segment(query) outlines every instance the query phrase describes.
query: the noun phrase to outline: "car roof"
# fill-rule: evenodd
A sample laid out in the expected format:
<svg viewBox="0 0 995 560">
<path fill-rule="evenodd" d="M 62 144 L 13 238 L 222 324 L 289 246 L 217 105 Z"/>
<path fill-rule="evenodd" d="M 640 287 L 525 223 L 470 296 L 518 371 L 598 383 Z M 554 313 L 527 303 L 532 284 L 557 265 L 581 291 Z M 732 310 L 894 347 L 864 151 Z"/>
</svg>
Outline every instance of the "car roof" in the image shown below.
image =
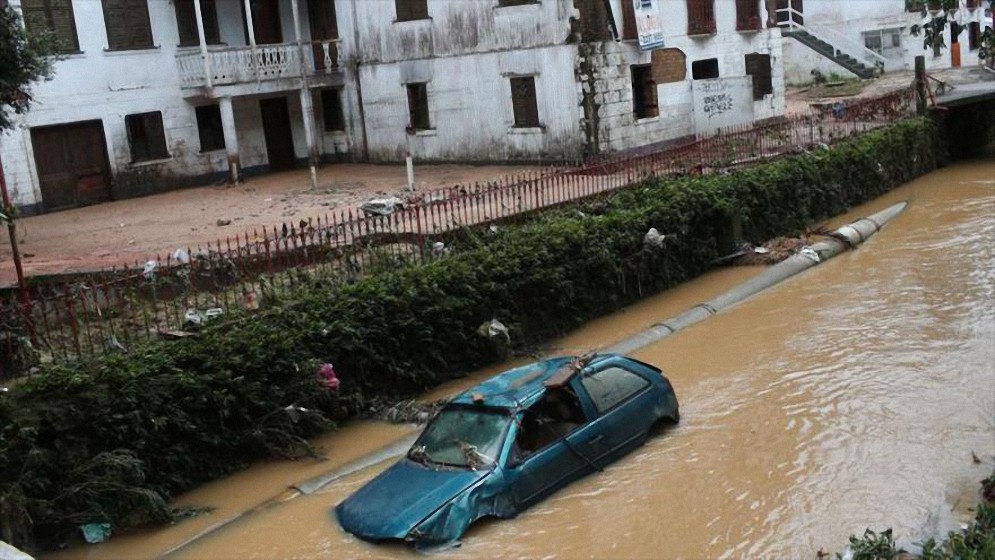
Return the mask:
<svg viewBox="0 0 995 560">
<path fill-rule="evenodd" d="M 533 363 L 503 372 L 456 396 L 449 404 L 466 405 L 479 404 L 488 407 L 513 409 L 519 407 L 527 407 L 536 402 L 546 390 L 544 383 L 570 365 L 578 357 L 574 356 L 562 356 Z M 617 356 L 613 354 L 600 354 L 595 356 L 586 364 L 585 368 Z M 484 402 L 477 402 L 474 397 L 479 395 Z"/>
</svg>

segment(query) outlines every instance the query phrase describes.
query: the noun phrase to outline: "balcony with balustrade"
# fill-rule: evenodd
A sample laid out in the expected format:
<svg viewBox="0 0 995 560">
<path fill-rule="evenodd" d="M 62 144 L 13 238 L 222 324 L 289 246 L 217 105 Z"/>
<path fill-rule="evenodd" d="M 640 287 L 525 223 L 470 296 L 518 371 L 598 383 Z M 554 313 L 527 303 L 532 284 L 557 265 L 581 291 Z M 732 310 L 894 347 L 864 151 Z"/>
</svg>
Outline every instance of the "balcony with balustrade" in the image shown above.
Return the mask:
<svg viewBox="0 0 995 560">
<path fill-rule="evenodd" d="M 309 42 L 303 46 L 297 43 L 270 44 L 251 46 L 214 46 L 206 48 L 206 53 L 196 50 L 178 53 L 176 57 L 181 88 L 188 94 L 215 96 L 273 92 L 301 88 L 306 76 L 312 87 L 341 85 L 343 78 L 339 58 L 338 39 Z"/>
<path fill-rule="evenodd" d="M 222 97 L 270 93 L 304 88 L 338 86 L 342 84 L 343 74 L 340 69 L 337 25 L 333 3 L 323 0 L 174 0 L 181 45 L 175 56 L 181 88 L 186 96 Z M 289 11 L 293 18 L 281 18 Z"/>
</svg>

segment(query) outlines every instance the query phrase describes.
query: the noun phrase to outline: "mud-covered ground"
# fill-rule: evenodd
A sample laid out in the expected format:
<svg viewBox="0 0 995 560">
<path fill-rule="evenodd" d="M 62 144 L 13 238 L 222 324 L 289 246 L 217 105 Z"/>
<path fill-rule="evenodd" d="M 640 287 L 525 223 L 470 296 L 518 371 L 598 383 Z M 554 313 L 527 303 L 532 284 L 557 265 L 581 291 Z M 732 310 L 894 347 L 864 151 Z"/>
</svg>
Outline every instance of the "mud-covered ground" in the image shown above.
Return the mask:
<svg viewBox="0 0 995 560">
<path fill-rule="evenodd" d="M 216 185 L 177 190 L 161 194 L 18 219 L 18 236 L 26 274 L 36 274 L 88 270 L 146 261 L 158 254 L 164 257 L 179 248 L 192 247 L 260 229 L 350 209 L 355 211 L 361 203 L 371 198 L 401 193 L 407 184 L 406 168 L 402 165 L 339 164 L 324 166 L 319 172 L 318 189 L 309 189 L 308 170 L 297 170 L 250 178 L 239 186 Z M 538 168 L 516 166 L 424 165 L 415 168 L 415 182 L 419 191 L 491 180 Z M 7 230 L 0 227 L 0 284 L 14 283 L 15 275 Z"/>
</svg>

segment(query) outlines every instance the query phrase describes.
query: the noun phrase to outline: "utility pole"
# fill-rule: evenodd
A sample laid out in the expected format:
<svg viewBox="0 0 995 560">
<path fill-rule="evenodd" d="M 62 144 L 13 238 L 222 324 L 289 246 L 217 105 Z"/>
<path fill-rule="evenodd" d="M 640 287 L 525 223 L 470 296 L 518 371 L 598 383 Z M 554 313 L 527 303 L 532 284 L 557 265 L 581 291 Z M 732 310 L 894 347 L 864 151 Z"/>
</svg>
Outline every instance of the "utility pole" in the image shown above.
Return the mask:
<svg viewBox="0 0 995 560">
<path fill-rule="evenodd" d="M 2 162 L 0 158 L 0 192 L 5 213 L 10 213 L 8 224 L 8 230 L 12 252 L 12 257 L 14 262 L 22 303 L 26 311 L 30 304 L 30 298 L 23 272 L 23 270 L 16 235 L 16 229 L 15 222 L 13 218 L 13 209 L 8 192 Z"/>
<path fill-rule="evenodd" d="M 928 87 L 925 66 L 925 60 L 924 56 L 920 55 L 915 57 L 915 80 L 917 107 L 917 114 L 921 116 L 925 115 L 927 111 L 927 103 Z"/>
</svg>

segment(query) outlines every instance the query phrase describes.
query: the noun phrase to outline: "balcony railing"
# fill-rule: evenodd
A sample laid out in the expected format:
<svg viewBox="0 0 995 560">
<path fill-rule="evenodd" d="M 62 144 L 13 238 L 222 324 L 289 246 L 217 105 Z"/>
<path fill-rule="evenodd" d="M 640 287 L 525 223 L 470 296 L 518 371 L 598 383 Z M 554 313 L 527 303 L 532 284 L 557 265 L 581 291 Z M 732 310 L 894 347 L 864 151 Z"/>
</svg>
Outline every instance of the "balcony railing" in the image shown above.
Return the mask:
<svg viewBox="0 0 995 560">
<path fill-rule="evenodd" d="M 210 47 L 207 56 L 210 60 L 211 85 L 215 86 L 302 77 L 301 51 L 297 43 L 287 44 L 227 47 Z M 337 40 L 314 41 L 310 50 L 311 55 L 305 62 L 304 70 L 310 74 L 330 74 L 339 68 Z M 200 52 L 189 52 L 176 55 L 181 87 L 186 88 L 206 87 L 208 83 L 205 67 L 205 56 Z"/>
</svg>

